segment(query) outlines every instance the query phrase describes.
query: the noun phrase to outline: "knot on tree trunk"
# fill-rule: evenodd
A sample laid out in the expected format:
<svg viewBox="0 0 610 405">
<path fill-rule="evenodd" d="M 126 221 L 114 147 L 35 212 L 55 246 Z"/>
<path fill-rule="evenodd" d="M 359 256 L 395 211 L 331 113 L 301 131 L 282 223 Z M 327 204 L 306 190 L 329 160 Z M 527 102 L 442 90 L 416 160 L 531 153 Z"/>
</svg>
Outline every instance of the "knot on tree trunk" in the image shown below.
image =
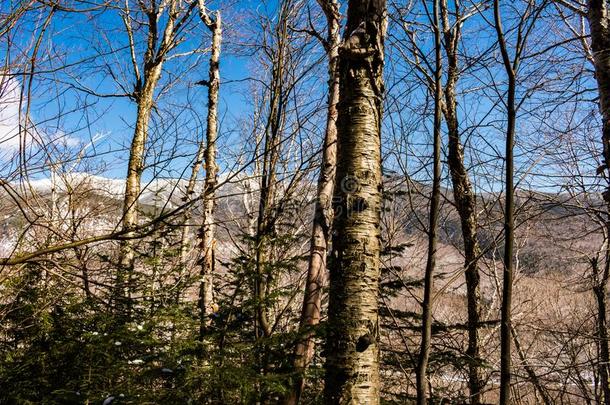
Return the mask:
<svg viewBox="0 0 610 405">
<path fill-rule="evenodd" d="M 374 337 L 371 333 L 367 333 L 367 334 L 360 336 L 356 344 L 356 351 L 360 353 L 365 351 L 370 345 L 374 343 L 375 338 Z"/>
</svg>

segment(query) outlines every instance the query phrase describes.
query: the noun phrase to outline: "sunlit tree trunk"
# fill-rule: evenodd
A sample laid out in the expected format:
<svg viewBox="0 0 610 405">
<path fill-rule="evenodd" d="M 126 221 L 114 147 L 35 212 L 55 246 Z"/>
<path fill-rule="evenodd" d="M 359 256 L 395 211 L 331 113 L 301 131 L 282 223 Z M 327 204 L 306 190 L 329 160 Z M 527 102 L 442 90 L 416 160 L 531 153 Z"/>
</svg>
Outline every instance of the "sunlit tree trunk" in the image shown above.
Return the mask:
<svg viewBox="0 0 610 405">
<path fill-rule="evenodd" d="M 219 68 L 222 36 L 221 15 L 218 11 L 213 19 L 207 14 L 203 0 L 199 0 L 199 9 L 202 20 L 212 33 L 212 50 L 209 62 L 208 98 L 208 108 L 206 138 L 206 147 L 204 155 L 205 181 L 202 199 L 203 211 L 203 224 L 200 232 L 202 257 L 201 262 L 201 280 L 199 298 L 201 333 L 202 337 L 210 321 L 210 316 L 213 310 L 213 278 L 215 266 L 215 222 L 214 218 L 215 200 L 215 190 L 217 183 L 217 175 L 218 167 L 216 161 L 216 147 L 218 127 L 218 100 L 220 81 L 220 72 Z"/>
<path fill-rule="evenodd" d="M 188 265 L 188 259 L 191 252 L 192 246 L 190 242 L 191 234 L 189 228 L 191 224 L 192 212 L 192 207 L 188 206 L 185 210 L 183 220 L 183 226 L 181 231 L 180 248 L 180 265 L 184 270 Z M 199 144 L 195 159 L 191 168 L 191 173 L 183 199 L 185 203 L 189 202 L 194 194 L 197 183 L 198 175 L 204 159 L 204 154 L 206 150 L 206 143 L 205 140 Z"/>
<path fill-rule="evenodd" d="M 329 404 L 379 404 L 379 355 L 378 288 L 380 273 L 380 216 L 382 183 L 380 143 L 383 93 L 383 76 L 386 5 L 384 0 L 350 0 L 348 4 L 346 30 L 338 61 L 340 88 L 337 126 L 338 132 L 337 173 L 333 204 L 335 209 L 333 242 L 330 267 L 329 313 L 326 350 L 325 400 Z"/>
<path fill-rule="evenodd" d="M 598 85 L 600 110 L 603 122 L 603 134 L 602 138 L 603 146 L 603 156 L 607 167 L 610 171 L 610 24 L 609 5 L 607 0 L 589 0 L 587 17 L 589 23 L 591 39 L 591 45 L 595 68 L 595 77 Z"/>
<path fill-rule="evenodd" d="M 144 154 L 145 146 L 148 136 L 148 127 L 153 106 L 154 90 L 158 81 L 161 70 L 161 64 L 145 73 L 145 85 L 137 98 L 138 104 L 136 124 L 130 152 L 123 207 L 123 230 L 127 231 L 126 237 L 133 237 L 133 231 L 137 225 L 139 216 L 137 203 L 141 190 L 141 178 L 144 167 Z M 119 276 L 117 282 L 121 289 L 120 300 L 126 300 L 131 293 L 128 278 L 130 278 L 133 267 L 135 255 L 133 248 L 133 244 L 129 239 L 122 243 L 120 255 L 120 263 Z"/>
<path fill-rule="evenodd" d="M 299 336 L 295 347 L 293 365 L 295 374 L 295 379 L 290 391 L 286 396 L 284 403 L 290 405 L 298 403 L 305 383 L 304 374 L 312 359 L 314 352 L 314 332 L 312 328 L 319 323 L 320 317 L 322 294 L 326 273 L 326 259 L 327 251 L 330 240 L 330 231 L 332 220 L 332 196 L 334 184 L 336 166 L 337 130 L 336 126 L 337 116 L 337 105 L 339 98 L 339 80 L 337 74 L 337 63 L 340 41 L 340 25 L 339 2 L 332 0 L 318 0 L 326 16 L 328 33 L 325 45 L 328 57 L 329 91 L 326 127 L 314 214 L 307 277 L 303 304 L 299 326 Z"/>
<path fill-rule="evenodd" d="M 135 55 L 134 40 L 129 19 L 125 22 L 130 41 L 136 82 L 134 97 L 137 104 L 137 111 L 135 128 L 130 148 L 123 206 L 123 212 L 122 225 L 126 238 L 121 244 L 117 282 L 120 307 L 128 312 L 130 307 L 131 283 L 135 254 L 130 238 L 134 236 L 134 231 L 138 224 L 139 215 L 138 208 L 138 200 L 141 190 L 141 177 L 144 169 L 145 159 L 145 148 L 148 137 L 150 120 L 154 103 L 155 90 L 160 78 L 165 57 L 172 45 L 174 38 L 174 25 L 176 17 L 176 1 L 171 1 L 169 5 L 168 18 L 162 37 L 161 44 L 157 43 L 159 34 L 158 29 L 159 16 L 162 11 L 152 4 L 150 9 L 145 10 L 148 24 L 148 37 L 142 75 L 139 70 Z"/>
<path fill-rule="evenodd" d="M 600 111 L 603 123 L 602 130 L 603 157 L 605 168 L 610 176 L 610 24 L 609 5 L 607 0 L 588 0 L 588 7 L 587 14 L 590 30 L 596 81 L 598 85 Z M 610 387 L 609 376 L 610 353 L 608 339 L 606 307 L 607 307 L 607 290 L 608 276 L 607 263 L 602 271 L 597 270 L 598 264 L 595 264 L 593 269 L 596 273 L 595 278 L 594 292 L 597 304 L 597 329 L 599 353 L 599 361 L 598 370 L 605 404 L 610 405 Z M 610 213 L 610 187 L 604 194 L 608 212 Z M 608 221 L 607 232 L 610 236 L 610 221 Z M 610 259 L 610 254 L 606 252 L 606 260 Z"/>
<path fill-rule="evenodd" d="M 477 224 L 475 194 L 464 161 L 464 153 L 460 135 L 457 111 L 456 88 L 459 74 L 458 59 L 458 46 L 461 34 L 461 23 L 450 24 L 447 0 L 441 0 L 441 11 L 444 36 L 444 45 L 447 56 L 447 79 L 444 90 L 445 102 L 444 113 L 448 134 L 448 152 L 447 161 L 452 181 L 454 202 L 460 218 L 464 246 L 465 266 L 465 273 L 467 292 L 468 328 L 468 346 L 467 350 L 469 377 L 470 403 L 476 405 L 480 403 L 481 387 L 481 380 L 479 370 L 479 350 L 478 335 L 480 296 L 479 287 L 480 279 L 478 267 L 478 261 L 480 254 L 480 248 L 477 236 Z M 456 19 L 461 18 L 458 1 L 456 4 Z"/>
</svg>

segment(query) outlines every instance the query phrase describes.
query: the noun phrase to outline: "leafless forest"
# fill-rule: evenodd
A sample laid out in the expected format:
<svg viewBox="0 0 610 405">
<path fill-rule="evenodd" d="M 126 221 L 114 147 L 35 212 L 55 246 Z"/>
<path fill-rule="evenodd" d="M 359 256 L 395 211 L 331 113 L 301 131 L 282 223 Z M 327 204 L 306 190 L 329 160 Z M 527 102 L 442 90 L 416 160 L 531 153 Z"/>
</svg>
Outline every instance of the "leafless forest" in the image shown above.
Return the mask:
<svg viewBox="0 0 610 405">
<path fill-rule="evenodd" d="M 0 404 L 476 404 L 610 404 L 610 343 L 608 333 L 608 284 L 610 277 L 610 0 L 1 0 L 0 11 Z"/>
</svg>

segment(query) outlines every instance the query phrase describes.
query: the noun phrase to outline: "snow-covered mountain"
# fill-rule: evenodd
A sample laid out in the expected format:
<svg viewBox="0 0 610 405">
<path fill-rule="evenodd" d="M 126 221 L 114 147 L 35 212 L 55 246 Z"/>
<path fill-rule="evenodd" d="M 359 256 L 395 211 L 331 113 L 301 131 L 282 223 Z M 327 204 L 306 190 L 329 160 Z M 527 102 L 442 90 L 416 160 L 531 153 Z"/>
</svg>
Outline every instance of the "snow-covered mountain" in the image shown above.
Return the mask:
<svg viewBox="0 0 610 405">
<path fill-rule="evenodd" d="M 118 201 L 122 200 L 125 190 L 125 179 L 116 179 L 85 173 L 68 173 L 45 178 L 32 179 L 9 182 L 10 186 L 18 195 L 30 195 L 34 194 L 43 197 L 48 197 L 54 192 L 59 195 L 73 193 L 81 193 L 85 192 L 105 198 L 114 199 Z M 158 178 L 142 182 L 139 202 L 144 205 L 169 209 L 175 208 L 185 201 L 188 184 L 188 180 L 172 178 Z M 221 198 L 228 198 L 248 192 L 252 192 L 258 190 L 258 183 L 255 178 L 240 174 L 238 175 L 224 174 L 219 177 L 219 187 L 216 195 Z M 194 191 L 190 198 L 197 196 L 203 191 L 203 180 L 197 180 Z"/>
</svg>

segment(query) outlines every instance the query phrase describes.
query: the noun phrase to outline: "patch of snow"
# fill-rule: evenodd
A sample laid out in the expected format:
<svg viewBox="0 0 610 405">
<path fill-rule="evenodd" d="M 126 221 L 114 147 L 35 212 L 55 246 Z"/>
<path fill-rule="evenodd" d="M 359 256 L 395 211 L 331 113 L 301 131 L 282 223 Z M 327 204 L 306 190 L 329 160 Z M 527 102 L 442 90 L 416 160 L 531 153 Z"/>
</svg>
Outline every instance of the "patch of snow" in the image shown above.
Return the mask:
<svg viewBox="0 0 610 405">
<path fill-rule="evenodd" d="M 113 403 L 115 399 L 115 397 L 114 396 L 110 396 L 106 398 L 102 404 L 103 405 L 109 405 Z"/>
</svg>

